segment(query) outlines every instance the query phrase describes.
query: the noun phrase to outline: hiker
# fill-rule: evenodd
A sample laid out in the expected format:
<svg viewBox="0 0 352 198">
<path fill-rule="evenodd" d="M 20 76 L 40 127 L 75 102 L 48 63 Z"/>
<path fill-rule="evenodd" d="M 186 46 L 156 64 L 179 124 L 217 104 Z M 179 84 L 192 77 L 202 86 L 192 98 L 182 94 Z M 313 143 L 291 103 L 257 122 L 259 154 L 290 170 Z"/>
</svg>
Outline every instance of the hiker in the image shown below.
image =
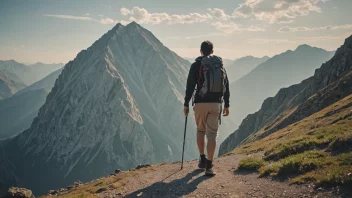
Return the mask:
<svg viewBox="0 0 352 198">
<path fill-rule="evenodd" d="M 220 57 L 213 55 L 213 44 L 209 41 L 202 42 L 200 51 L 201 56 L 197 58 L 191 66 L 188 77 L 187 82 L 184 109 L 185 116 L 188 116 L 189 110 L 189 103 L 192 97 L 192 102 L 197 128 L 197 143 L 200 155 L 198 167 L 205 170 L 205 175 L 214 176 L 213 166 L 214 152 L 215 154 L 218 127 L 221 122 L 221 114 L 222 112 L 224 117 L 229 115 L 229 97 L 230 97 L 228 80 L 225 69 L 223 67 L 223 63 Z M 207 158 L 204 152 L 205 146 L 205 135 L 207 138 Z M 223 113 L 222 110 L 222 105 L 223 99 L 225 103 Z M 196 87 L 196 91 L 193 98 L 193 94 Z"/>
</svg>

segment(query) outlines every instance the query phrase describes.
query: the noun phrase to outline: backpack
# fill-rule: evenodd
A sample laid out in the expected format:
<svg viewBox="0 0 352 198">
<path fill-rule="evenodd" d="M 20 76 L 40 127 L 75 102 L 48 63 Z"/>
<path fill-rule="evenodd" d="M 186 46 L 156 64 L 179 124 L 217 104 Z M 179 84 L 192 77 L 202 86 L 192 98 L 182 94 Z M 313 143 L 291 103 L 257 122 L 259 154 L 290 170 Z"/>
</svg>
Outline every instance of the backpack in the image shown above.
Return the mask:
<svg viewBox="0 0 352 198">
<path fill-rule="evenodd" d="M 208 94 L 215 95 L 219 97 L 219 102 L 222 102 L 222 97 L 223 97 L 226 90 L 226 86 L 227 78 L 226 71 L 223 67 L 223 63 L 221 58 L 217 56 L 213 55 L 209 55 L 211 56 L 206 56 L 202 58 L 201 62 L 200 69 L 197 81 L 198 81 L 198 95 L 203 98 L 207 96 Z"/>
</svg>

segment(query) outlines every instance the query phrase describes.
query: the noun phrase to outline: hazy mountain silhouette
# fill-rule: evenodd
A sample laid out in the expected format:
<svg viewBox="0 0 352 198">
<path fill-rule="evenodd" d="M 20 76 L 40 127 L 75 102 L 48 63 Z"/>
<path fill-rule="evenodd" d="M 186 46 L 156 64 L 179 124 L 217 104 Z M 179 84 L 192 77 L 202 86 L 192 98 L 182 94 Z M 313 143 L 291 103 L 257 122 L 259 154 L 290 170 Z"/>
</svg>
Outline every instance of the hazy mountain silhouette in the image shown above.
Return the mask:
<svg viewBox="0 0 352 198">
<path fill-rule="evenodd" d="M 256 67 L 264 70 L 265 67 L 270 67 L 275 70 L 277 75 L 273 75 L 272 79 L 265 80 L 257 74 L 261 74 L 268 77 L 271 73 L 256 71 L 258 80 L 269 83 L 262 86 L 255 82 L 259 88 L 255 89 L 261 95 L 260 88 L 270 91 L 268 85 L 274 85 L 275 81 L 283 83 L 285 78 L 291 81 L 295 81 L 294 77 L 302 77 L 304 73 L 297 73 L 297 70 L 302 72 L 306 70 L 306 75 L 315 68 L 316 61 L 319 60 L 323 63 L 320 68 L 316 69 L 314 75 L 304 80 L 298 84 L 293 85 L 287 88 L 283 88 L 273 97 L 266 98 L 262 104 L 260 110 L 247 116 L 242 122 L 238 129 L 227 138 L 221 145 L 219 152 L 220 155 L 230 151 L 242 144 L 258 139 L 262 138 L 287 126 L 303 119 L 342 99 L 352 93 L 351 85 L 352 83 L 352 52 L 352 36 L 347 38 L 343 46 L 338 49 L 333 57 L 328 62 L 324 61 L 333 53 L 321 49 L 315 48 L 305 45 L 299 46 L 294 52 L 290 51 L 276 57 L 275 60 L 269 60 L 263 65 Z M 287 63 L 289 59 L 293 61 L 298 65 L 288 64 L 282 65 L 282 67 L 291 66 L 287 69 L 277 71 L 279 65 L 273 63 Z M 258 96 L 258 93 L 251 93 L 251 95 L 247 94 L 248 101 L 254 103 L 252 97 Z M 241 79 L 242 86 L 249 78 L 245 79 Z M 283 77 L 280 76 L 286 73 Z M 250 89 L 247 91 L 254 91 Z"/>
<path fill-rule="evenodd" d="M 0 135 L 0 139 L 8 138 L 16 135 L 20 133 L 29 128 L 33 120 L 38 114 L 39 109 L 45 102 L 47 95 L 51 90 L 54 85 L 55 81 L 61 73 L 63 69 L 59 69 L 41 80 L 23 89 L 12 96 L 3 100 L 0 100 L 0 124 L 1 128 Z"/>
<path fill-rule="evenodd" d="M 38 63 L 30 65 L 25 65 L 21 63 L 19 63 L 14 60 L 10 60 L 4 61 L 0 60 L 0 71 L 7 75 L 14 74 L 23 82 L 28 86 L 29 85 L 40 80 L 49 74 L 58 69 L 63 67 L 63 63 L 54 64 L 50 64 Z"/>
<path fill-rule="evenodd" d="M 306 45 L 302 45 L 293 51 L 290 50 L 278 55 L 274 56 L 258 66 L 246 75 L 234 82 L 230 85 L 231 97 L 231 105 L 232 113 L 231 118 L 238 126 L 242 120 L 249 114 L 258 110 L 265 98 L 275 95 L 278 92 L 280 88 L 292 85 L 300 82 L 304 79 L 314 74 L 315 69 L 319 68 L 320 64 L 330 59 L 334 53 L 318 48 L 313 47 Z"/>
<path fill-rule="evenodd" d="M 259 58 L 251 56 L 247 56 L 245 57 L 239 58 L 235 60 L 229 65 L 226 66 L 226 71 L 229 77 L 230 83 L 234 82 L 240 78 L 247 74 L 260 64 L 268 60 L 270 58 L 267 56 L 265 56 L 261 58 Z"/>
<path fill-rule="evenodd" d="M 27 86 L 21 81 L 21 80 L 18 76 L 10 72 L 4 72 L 0 71 L 0 100 L 7 98 L 11 96 L 18 91 L 22 89 Z"/>
</svg>

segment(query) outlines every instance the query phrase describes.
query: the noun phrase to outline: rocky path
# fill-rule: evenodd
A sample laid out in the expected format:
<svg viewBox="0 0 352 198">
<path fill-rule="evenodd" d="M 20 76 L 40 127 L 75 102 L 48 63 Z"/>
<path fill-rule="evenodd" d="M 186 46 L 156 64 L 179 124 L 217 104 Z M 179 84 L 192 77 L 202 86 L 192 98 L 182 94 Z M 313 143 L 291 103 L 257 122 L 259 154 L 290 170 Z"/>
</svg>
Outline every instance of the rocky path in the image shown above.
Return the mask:
<svg viewBox="0 0 352 198">
<path fill-rule="evenodd" d="M 216 159 L 214 164 L 217 175 L 213 177 L 204 176 L 204 172 L 198 169 L 196 160 L 184 163 L 184 169 L 180 171 L 180 163 L 166 164 L 156 165 L 149 169 L 132 177 L 129 177 L 124 187 L 118 190 L 108 190 L 98 194 L 101 197 L 124 197 L 128 198 L 133 197 L 210 197 L 230 197 L 234 198 L 251 197 L 290 197 L 294 198 L 303 197 L 339 197 L 329 192 L 315 191 L 311 185 L 290 185 L 286 182 L 276 181 L 266 178 L 258 178 L 258 174 L 254 173 L 248 173 L 236 171 L 239 161 L 244 156 L 234 155 Z"/>
</svg>

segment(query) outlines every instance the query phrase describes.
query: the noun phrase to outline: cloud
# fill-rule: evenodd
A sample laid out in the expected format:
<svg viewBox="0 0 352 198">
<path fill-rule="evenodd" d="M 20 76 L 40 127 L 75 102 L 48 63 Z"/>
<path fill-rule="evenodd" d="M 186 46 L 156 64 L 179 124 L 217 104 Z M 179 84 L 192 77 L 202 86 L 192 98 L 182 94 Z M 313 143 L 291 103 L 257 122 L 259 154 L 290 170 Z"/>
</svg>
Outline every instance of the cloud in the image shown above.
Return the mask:
<svg viewBox="0 0 352 198">
<path fill-rule="evenodd" d="M 205 37 L 220 36 L 225 36 L 228 34 L 220 33 L 211 33 L 207 34 L 194 36 L 189 36 L 184 38 L 186 39 L 190 39 L 201 38 Z"/>
<path fill-rule="evenodd" d="M 203 22 L 209 19 L 211 19 L 211 16 L 207 14 L 194 13 L 184 14 L 178 14 L 156 13 L 150 13 L 144 8 L 136 7 L 134 7 L 130 10 L 126 8 L 121 8 L 120 12 L 124 16 L 129 16 L 129 20 L 131 21 L 135 21 L 142 24 L 159 24 L 163 23 L 170 24 L 189 24 L 194 23 Z"/>
<path fill-rule="evenodd" d="M 232 18 L 232 16 L 226 14 L 224 10 L 217 8 L 209 8 L 207 9 L 210 13 L 212 17 L 213 16 L 216 19 L 220 20 L 227 21 L 227 20 Z"/>
<path fill-rule="evenodd" d="M 90 17 L 89 18 L 87 14 L 84 14 L 87 16 L 82 16 L 66 15 L 53 15 L 47 14 L 42 16 L 58 18 L 63 19 L 80 20 L 87 21 L 91 21 L 98 22 L 102 24 L 115 24 L 119 22 L 110 18 L 104 18 L 103 15 L 98 15 L 102 18 L 100 19 L 95 19 Z"/>
<path fill-rule="evenodd" d="M 78 20 L 93 21 L 94 20 L 90 17 L 85 16 L 81 16 L 65 15 L 50 15 L 48 14 L 43 16 L 50 17 L 65 19 L 69 19 Z"/>
<path fill-rule="evenodd" d="M 185 37 L 177 36 L 168 37 L 165 39 L 194 39 L 206 37 L 219 36 L 226 36 L 229 34 L 221 33 L 208 33 L 210 34 L 197 35 L 193 36 L 189 36 Z"/>
<path fill-rule="evenodd" d="M 130 14 L 132 12 L 128 9 L 126 8 L 122 8 L 121 7 L 120 12 L 123 16 L 126 16 Z"/>
<path fill-rule="evenodd" d="M 299 37 L 293 38 L 292 40 L 284 39 L 274 39 L 258 38 L 248 39 L 247 42 L 253 44 L 262 44 L 275 43 L 279 44 L 282 43 L 310 43 L 320 41 L 339 40 L 343 41 L 344 39 L 350 35 L 351 34 L 341 34 L 343 35 L 335 36 L 330 35 L 322 36 L 317 36 Z"/>
<path fill-rule="evenodd" d="M 116 21 L 110 18 L 102 18 L 98 21 L 102 24 L 115 24 L 119 21 L 116 20 Z"/>
<path fill-rule="evenodd" d="M 247 43 L 256 44 L 261 44 L 276 43 L 294 43 L 296 42 L 285 39 L 270 39 L 258 38 L 255 38 L 247 40 L 249 42 Z"/>
<path fill-rule="evenodd" d="M 317 13 L 321 13 L 321 8 L 316 5 L 320 2 L 326 2 L 326 0 L 245 0 L 245 2 L 239 5 L 232 14 L 234 18 L 235 17 L 246 18 L 253 17 L 258 20 L 264 21 L 270 23 L 288 23 L 293 22 L 295 18 L 302 16 L 306 16 L 313 12 Z"/>
<path fill-rule="evenodd" d="M 221 31 L 227 34 L 230 34 L 234 32 L 243 31 L 256 32 L 261 31 L 265 31 L 265 29 L 259 27 L 253 26 L 245 27 L 241 27 L 241 25 L 232 22 L 230 23 L 214 22 L 216 23 L 212 23 L 212 27 L 213 26 L 220 31 Z"/>
<path fill-rule="evenodd" d="M 347 24 L 345 25 L 340 25 L 336 26 L 328 25 L 330 26 L 315 27 L 309 28 L 311 27 L 290 27 L 286 26 L 279 29 L 278 32 L 284 33 L 287 32 L 298 32 L 311 31 L 328 30 L 348 29 L 352 29 L 352 25 L 351 24 Z"/>
</svg>

